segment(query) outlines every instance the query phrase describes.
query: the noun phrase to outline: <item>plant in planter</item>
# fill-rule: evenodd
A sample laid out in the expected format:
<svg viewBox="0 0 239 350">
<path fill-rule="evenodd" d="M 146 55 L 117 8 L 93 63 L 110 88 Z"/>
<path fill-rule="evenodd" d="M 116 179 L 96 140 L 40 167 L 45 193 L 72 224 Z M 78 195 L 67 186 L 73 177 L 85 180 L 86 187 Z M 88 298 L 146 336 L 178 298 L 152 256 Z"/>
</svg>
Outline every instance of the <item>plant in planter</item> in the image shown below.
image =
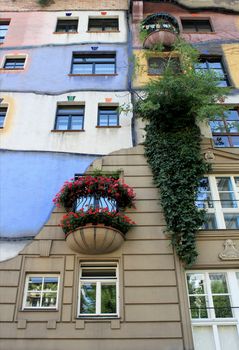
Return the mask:
<svg viewBox="0 0 239 350">
<path fill-rule="evenodd" d="M 124 240 L 124 236 L 127 232 L 135 223 L 128 217 L 121 212 L 127 207 L 134 207 L 135 194 L 132 188 L 113 177 L 108 177 L 100 175 L 92 176 L 88 175 L 79 177 L 76 180 L 66 181 L 60 191 L 55 197 L 53 201 L 58 207 L 62 206 L 69 212 L 63 217 L 60 225 L 66 235 L 66 240 L 68 244 L 72 249 L 82 253 L 89 253 L 93 254 L 106 253 L 110 252 L 118 248 Z"/>
</svg>

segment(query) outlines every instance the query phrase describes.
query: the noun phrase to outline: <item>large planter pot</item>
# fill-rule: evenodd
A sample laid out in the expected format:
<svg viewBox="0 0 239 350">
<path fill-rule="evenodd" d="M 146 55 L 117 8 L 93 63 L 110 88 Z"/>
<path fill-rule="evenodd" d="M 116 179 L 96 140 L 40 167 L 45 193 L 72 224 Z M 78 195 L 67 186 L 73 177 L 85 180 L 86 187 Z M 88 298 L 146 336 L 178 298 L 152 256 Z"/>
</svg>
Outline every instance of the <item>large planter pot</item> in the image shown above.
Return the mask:
<svg viewBox="0 0 239 350">
<path fill-rule="evenodd" d="M 171 47 L 174 42 L 176 41 L 177 35 L 171 31 L 167 30 L 156 30 L 148 35 L 144 41 L 143 46 L 147 49 L 151 49 L 156 45 L 160 43 L 167 47 Z"/>
<path fill-rule="evenodd" d="M 111 227 L 106 226 L 102 225 L 87 225 L 78 228 L 67 235 L 66 238 L 67 245 L 73 250 L 79 253 L 88 254 L 103 254 L 112 252 L 119 248 L 122 244 L 125 238 L 123 234 L 119 231 Z"/>
</svg>

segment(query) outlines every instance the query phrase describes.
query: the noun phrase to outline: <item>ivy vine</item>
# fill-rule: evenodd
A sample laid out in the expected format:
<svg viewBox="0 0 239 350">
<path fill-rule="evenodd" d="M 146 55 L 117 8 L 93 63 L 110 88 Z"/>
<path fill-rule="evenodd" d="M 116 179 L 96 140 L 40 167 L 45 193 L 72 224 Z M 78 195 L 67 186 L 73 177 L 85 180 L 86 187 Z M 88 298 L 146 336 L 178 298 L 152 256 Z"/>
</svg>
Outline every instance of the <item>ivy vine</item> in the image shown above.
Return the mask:
<svg viewBox="0 0 239 350">
<path fill-rule="evenodd" d="M 227 91 L 217 85 L 220 77 L 211 71 L 204 72 L 193 69 L 199 58 L 199 53 L 187 43 L 179 41 L 172 50 L 172 54 L 177 52 L 179 58 L 180 70 L 175 70 L 173 66 L 176 60 L 170 60 L 170 54 L 163 76 L 155 80 L 150 81 L 145 88 L 145 96 L 140 98 L 136 104 L 136 114 L 147 122 L 145 144 L 145 153 L 153 174 L 154 181 L 159 190 L 161 203 L 165 216 L 168 232 L 171 236 L 172 245 L 181 260 L 185 265 L 189 266 L 195 263 L 198 254 L 196 248 L 196 233 L 203 224 L 205 217 L 205 212 L 196 208 L 195 203 L 200 179 L 210 170 L 209 166 L 205 161 L 200 150 L 201 136 L 198 121 L 208 120 L 217 115 L 222 117 L 226 106 L 218 102 L 223 102 Z"/>
</svg>

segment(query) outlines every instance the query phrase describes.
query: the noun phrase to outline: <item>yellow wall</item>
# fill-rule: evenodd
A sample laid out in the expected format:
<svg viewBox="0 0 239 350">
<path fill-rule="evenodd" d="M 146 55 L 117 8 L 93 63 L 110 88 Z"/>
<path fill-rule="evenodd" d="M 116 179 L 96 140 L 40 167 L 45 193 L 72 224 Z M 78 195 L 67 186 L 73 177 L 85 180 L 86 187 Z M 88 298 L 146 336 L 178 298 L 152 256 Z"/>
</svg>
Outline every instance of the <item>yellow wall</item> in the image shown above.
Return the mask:
<svg viewBox="0 0 239 350">
<path fill-rule="evenodd" d="M 239 44 L 224 44 L 226 45 L 222 45 L 222 48 L 224 53 L 225 61 L 226 61 L 228 70 L 229 76 L 232 82 L 233 87 L 238 88 L 239 88 L 239 71 L 238 67 L 239 61 L 238 62 L 239 52 Z"/>
</svg>

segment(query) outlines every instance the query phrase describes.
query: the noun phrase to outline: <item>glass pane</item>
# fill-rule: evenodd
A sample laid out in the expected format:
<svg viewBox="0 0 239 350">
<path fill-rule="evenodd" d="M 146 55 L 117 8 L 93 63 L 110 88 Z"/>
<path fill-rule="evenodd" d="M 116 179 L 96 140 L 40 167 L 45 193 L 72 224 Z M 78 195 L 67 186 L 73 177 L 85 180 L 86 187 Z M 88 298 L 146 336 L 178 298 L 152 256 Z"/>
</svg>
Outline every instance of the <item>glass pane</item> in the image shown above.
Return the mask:
<svg viewBox="0 0 239 350">
<path fill-rule="evenodd" d="M 118 120 L 117 116 L 110 116 L 109 121 L 109 126 L 117 126 L 118 124 Z"/>
<path fill-rule="evenodd" d="M 208 62 L 208 65 L 210 68 L 211 69 L 221 70 L 223 73 L 222 66 L 221 62 Z"/>
<path fill-rule="evenodd" d="M 205 296 L 190 296 L 189 301 L 190 299 L 190 305 L 191 317 L 194 318 L 208 318 L 206 305 L 206 301 Z"/>
<path fill-rule="evenodd" d="M 112 277 L 116 277 L 116 270 L 114 269 L 95 269 L 91 269 L 83 268 L 82 271 L 82 277 L 95 277 L 99 278 L 99 277 L 103 278 Z"/>
<path fill-rule="evenodd" d="M 237 328 L 236 326 L 218 326 L 219 337 L 220 341 L 221 350 L 229 350 L 227 349 L 234 350 L 238 350 L 239 348 L 239 338 Z"/>
<path fill-rule="evenodd" d="M 218 133 L 222 132 L 226 132 L 226 128 L 224 122 L 220 120 L 216 120 L 214 121 L 210 121 L 210 125 L 212 132 Z"/>
<path fill-rule="evenodd" d="M 213 294 L 215 294 L 228 293 L 228 289 L 227 284 L 226 277 L 224 273 L 209 273 L 209 275 L 211 286 L 211 290 Z"/>
<path fill-rule="evenodd" d="M 4 121 L 5 117 L 0 116 L 0 127 L 3 127 L 4 123 Z"/>
<path fill-rule="evenodd" d="M 116 285 L 114 284 L 103 284 L 102 282 L 101 287 L 101 313 L 116 313 Z"/>
<path fill-rule="evenodd" d="M 72 74 L 93 74 L 93 68 L 92 64 L 73 64 L 72 69 Z"/>
<path fill-rule="evenodd" d="M 233 147 L 239 147 L 239 136 L 231 136 L 231 143 Z"/>
<path fill-rule="evenodd" d="M 56 129 L 59 130 L 67 130 L 68 128 L 68 124 L 69 118 L 67 117 L 57 117 Z"/>
<path fill-rule="evenodd" d="M 227 120 L 239 121 L 239 115 L 237 110 L 230 110 L 225 112 L 224 113 L 224 114 Z"/>
<path fill-rule="evenodd" d="M 218 190 L 221 191 L 232 191 L 232 186 L 231 181 L 229 177 L 218 177 L 216 178 Z"/>
<path fill-rule="evenodd" d="M 106 64 L 102 64 L 96 63 L 95 66 L 95 74 L 114 74 L 115 72 L 115 65 L 113 64 L 108 63 Z"/>
<path fill-rule="evenodd" d="M 215 136 L 213 137 L 214 145 L 217 147 L 230 147 L 229 139 L 228 136 Z"/>
<path fill-rule="evenodd" d="M 238 229 L 239 227 L 239 214 L 224 214 L 224 218 L 227 230 L 228 229 Z"/>
<path fill-rule="evenodd" d="M 215 214 L 211 213 L 206 213 L 205 220 L 204 225 L 203 223 L 202 229 L 207 230 L 213 230 L 218 228 L 216 219 Z"/>
<path fill-rule="evenodd" d="M 31 293 L 27 293 L 27 298 L 26 302 L 25 307 L 38 307 L 42 306 L 40 304 L 40 300 L 41 294 L 39 293 L 33 293 L 29 292 Z"/>
<path fill-rule="evenodd" d="M 207 327 L 201 326 L 203 327 L 193 327 L 193 332 L 194 346 L 194 350 L 203 350 L 201 349 L 210 350 L 216 350 L 214 339 L 212 326 L 205 326 Z"/>
<path fill-rule="evenodd" d="M 58 293 L 43 293 L 42 302 L 42 307 L 54 307 L 56 306 L 57 294 Z"/>
<path fill-rule="evenodd" d="M 58 278 L 56 277 L 46 277 L 45 279 L 44 277 L 44 281 L 43 290 L 45 291 L 49 290 L 54 291 L 56 291 L 58 286 Z"/>
<path fill-rule="evenodd" d="M 29 291 L 31 290 L 40 291 L 42 288 L 42 277 L 29 277 L 28 289 Z"/>
<path fill-rule="evenodd" d="M 83 119 L 82 117 L 78 117 L 74 116 L 73 118 L 72 116 L 71 123 L 71 129 L 74 130 L 79 130 L 83 129 Z"/>
<path fill-rule="evenodd" d="M 213 298 L 213 302 L 214 306 L 215 314 L 217 318 L 224 318 L 233 317 L 230 302 L 230 297 L 228 296 L 215 296 L 214 294 Z"/>
<path fill-rule="evenodd" d="M 190 273 L 188 274 L 187 275 L 187 281 L 189 294 L 205 294 L 204 279 L 204 275 L 202 274 L 198 274 Z"/>
<path fill-rule="evenodd" d="M 226 193 L 219 193 L 222 208 L 237 208 L 237 203 L 235 199 L 234 193 L 230 192 Z"/>
<path fill-rule="evenodd" d="M 103 115 L 104 116 L 100 116 L 99 119 L 99 125 L 102 126 L 108 126 L 108 117 Z"/>
<path fill-rule="evenodd" d="M 238 133 L 239 131 L 239 122 L 237 121 L 228 121 L 226 122 L 227 132 L 230 133 Z"/>
<path fill-rule="evenodd" d="M 81 287 L 81 293 L 80 312 L 82 314 L 95 314 L 96 312 L 96 284 L 94 283 L 89 283 L 85 284 L 82 284 Z"/>
</svg>

